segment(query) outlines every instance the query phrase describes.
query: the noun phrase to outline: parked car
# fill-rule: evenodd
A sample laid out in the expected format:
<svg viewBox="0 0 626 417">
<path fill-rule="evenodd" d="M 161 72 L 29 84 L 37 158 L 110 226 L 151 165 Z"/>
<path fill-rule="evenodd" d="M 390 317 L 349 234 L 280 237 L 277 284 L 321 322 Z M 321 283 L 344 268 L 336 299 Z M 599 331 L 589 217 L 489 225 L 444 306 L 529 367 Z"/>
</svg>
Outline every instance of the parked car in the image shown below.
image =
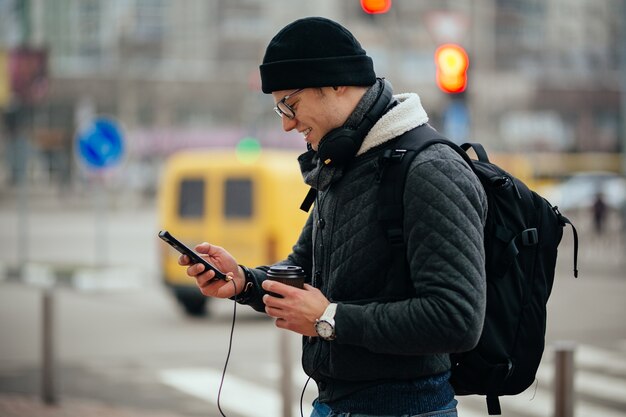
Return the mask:
<svg viewBox="0 0 626 417">
<path fill-rule="evenodd" d="M 548 200 L 554 205 L 558 206 L 561 211 L 590 208 L 593 204 L 598 194 L 600 193 L 606 205 L 611 208 L 619 210 L 626 204 L 626 178 L 620 175 L 610 172 L 597 171 L 599 172 L 581 172 L 573 175 L 561 183 L 549 188 L 543 193 Z"/>
</svg>

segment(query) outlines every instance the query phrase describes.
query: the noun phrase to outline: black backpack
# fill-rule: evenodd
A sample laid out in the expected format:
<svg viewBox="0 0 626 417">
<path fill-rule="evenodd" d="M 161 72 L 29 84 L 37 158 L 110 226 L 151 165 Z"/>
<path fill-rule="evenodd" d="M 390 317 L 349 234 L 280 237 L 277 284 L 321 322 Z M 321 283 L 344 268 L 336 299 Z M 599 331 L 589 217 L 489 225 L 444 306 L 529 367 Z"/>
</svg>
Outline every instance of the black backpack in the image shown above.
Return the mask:
<svg viewBox="0 0 626 417">
<path fill-rule="evenodd" d="M 487 195 L 488 211 L 484 232 L 485 240 L 487 288 L 486 318 L 478 345 L 470 351 L 459 354 L 451 354 L 452 369 L 451 382 L 457 395 L 477 394 L 486 396 L 489 415 L 501 413 L 498 396 L 520 394 L 533 383 L 544 350 L 546 325 L 546 304 L 553 285 L 558 247 L 566 224 L 571 224 L 574 236 L 574 277 L 578 276 L 577 263 L 578 241 L 577 231 L 570 221 L 546 200 L 531 190 L 522 182 L 489 161 L 487 154 L 481 144 L 465 144 L 460 147 L 446 139 L 427 124 L 403 134 L 383 153 L 380 160 L 379 219 L 386 231 L 388 239 L 394 249 L 395 262 L 405 262 L 402 226 L 403 218 L 403 193 L 406 175 L 412 160 L 420 151 L 435 143 L 444 143 L 459 153 L 478 177 Z M 476 153 L 479 160 L 471 160 L 465 151 L 471 147 Z"/>
</svg>

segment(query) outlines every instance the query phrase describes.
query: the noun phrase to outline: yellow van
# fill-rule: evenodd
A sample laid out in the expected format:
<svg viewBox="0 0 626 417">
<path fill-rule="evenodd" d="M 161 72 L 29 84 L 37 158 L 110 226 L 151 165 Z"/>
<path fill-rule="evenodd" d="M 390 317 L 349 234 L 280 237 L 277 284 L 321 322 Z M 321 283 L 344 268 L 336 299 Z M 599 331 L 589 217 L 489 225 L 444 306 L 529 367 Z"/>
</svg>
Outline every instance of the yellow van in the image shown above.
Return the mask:
<svg viewBox="0 0 626 417">
<path fill-rule="evenodd" d="M 253 266 L 270 264 L 287 256 L 298 237 L 307 216 L 299 207 L 308 190 L 302 179 L 297 160 L 298 154 L 293 152 L 262 150 L 257 156 L 243 157 L 232 150 L 189 150 L 174 154 L 165 163 L 158 190 L 158 218 L 160 229 L 165 229 L 192 249 L 198 243 L 206 241 L 224 247 L 242 264 Z M 199 292 L 194 281 L 185 274 L 185 268 L 177 264 L 178 252 L 160 241 L 162 271 L 164 283 L 169 287 L 186 312 L 191 315 L 202 315 L 206 313 L 206 298 Z"/>
</svg>

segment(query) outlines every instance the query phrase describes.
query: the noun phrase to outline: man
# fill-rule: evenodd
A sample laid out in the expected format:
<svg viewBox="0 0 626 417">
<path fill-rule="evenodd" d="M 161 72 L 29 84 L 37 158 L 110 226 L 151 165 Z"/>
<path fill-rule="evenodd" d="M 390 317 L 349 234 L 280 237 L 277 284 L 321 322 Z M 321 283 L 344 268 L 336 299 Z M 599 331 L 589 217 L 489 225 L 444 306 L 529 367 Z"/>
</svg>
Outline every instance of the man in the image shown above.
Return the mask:
<svg viewBox="0 0 626 417">
<path fill-rule="evenodd" d="M 315 380 L 319 391 L 312 416 L 456 416 L 456 401 L 449 380 L 451 366 L 448 354 L 472 349 L 480 336 L 485 311 L 485 284 L 483 232 L 487 203 L 482 187 L 466 163 L 447 145 L 432 145 L 413 159 L 406 181 L 404 197 L 404 262 L 395 262 L 393 249 L 378 219 L 380 156 L 402 134 L 413 129 L 428 129 L 428 118 L 416 94 L 391 95 L 391 85 L 375 76 L 372 61 L 347 28 L 327 19 L 314 17 L 297 20 L 281 30 L 269 43 L 260 69 L 263 92 L 272 94 L 285 131 L 300 131 L 309 149 L 299 159 L 305 182 L 318 191 L 314 207 L 291 254 L 280 264 L 301 266 L 309 276 L 303 290 L 265 279 L 268 266 L 249 269 L 239 265 L 225 249 L 204 242 L 195 249 L 232 277 L 232 281 L 213 281 L 213 272 L 204 272 L 202 265 L 190 265 L 187 270 L 206 296 L 231 297 L 275 318 L 276 327 L 303 334 L 302 362 L 305 372 Z M 189 260 L 183 256 L 178 262 L 186 266 Z M 267 292 L 281 294 L 283 298 L 271 297 Z"/>
</svg>

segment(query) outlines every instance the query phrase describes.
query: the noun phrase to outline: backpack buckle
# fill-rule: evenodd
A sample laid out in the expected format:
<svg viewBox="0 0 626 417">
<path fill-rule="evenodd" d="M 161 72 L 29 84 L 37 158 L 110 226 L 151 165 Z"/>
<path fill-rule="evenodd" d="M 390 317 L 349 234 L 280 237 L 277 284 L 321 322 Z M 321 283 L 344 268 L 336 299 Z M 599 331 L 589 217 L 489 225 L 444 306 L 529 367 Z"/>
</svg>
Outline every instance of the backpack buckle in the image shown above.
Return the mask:
<svg viewBox="0 0 626 417">
<path fill-rule="evenodd" d="M 538 242 L 538 232 L 536 228 L 531 228 L 524 230 L 521 234 L 522 239 L 522 243 L 526 246 L 532 246 L 537 244 Z"/>
<path fill-rule="evenodd" d="M 383 152 L 383 154 L 381 158 L 384 164 L 391 162 L 396 163 L 400 162 L 406 153 L 408 151 L 405 149 L 388 149 Z"/>
<path fill-rule="evenodd" d="M 376 166 L 376 182 L 380 183 L 385 171 L 386 167 L 391 163 L 395 164 L 400 162 L 408 150 L 403 149 L 386 149 L 383 153 L 379 158 L 379 162 Z"/>
<path fill-rule="evenodd" d="M 403 232 L 402 229 L 394 228 L 387 231 L 387 235 L 388 241 L 392 247 L 400 247 L 404 246 Z"/>
</svg>

